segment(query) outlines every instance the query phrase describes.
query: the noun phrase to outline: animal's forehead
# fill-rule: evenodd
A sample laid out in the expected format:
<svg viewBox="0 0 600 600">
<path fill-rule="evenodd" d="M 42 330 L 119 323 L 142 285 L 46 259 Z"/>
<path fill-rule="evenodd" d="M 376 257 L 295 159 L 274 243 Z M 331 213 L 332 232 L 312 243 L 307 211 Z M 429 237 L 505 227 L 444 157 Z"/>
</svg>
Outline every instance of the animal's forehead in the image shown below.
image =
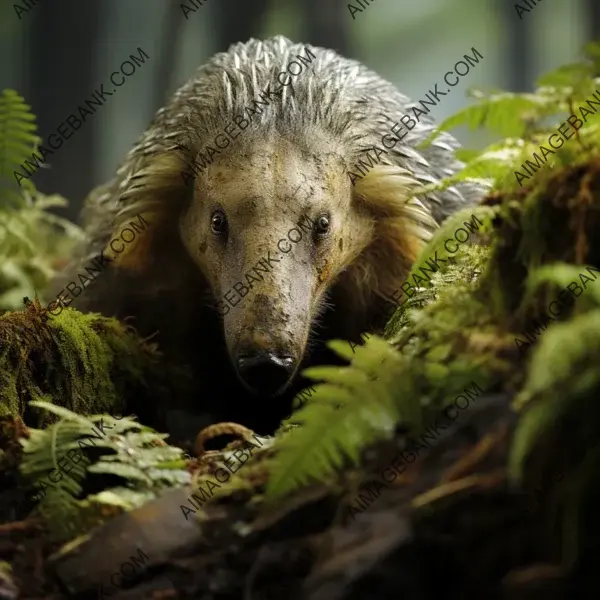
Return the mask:
<svg viewBox="0 0 600 600">
<path fill-rule="evenodd" d="M 204 179 L 206 192 L 209 198 L 225 205 L 236 212 L 260 212 L 261 208 L 272 210 L 279 208 L 288 210 L 296 206 L 301 210 L 338 195 L 340 185 L 347 186 L 347 179 L 334 156 L 312 155 L 302 151 L 297 147 L 290 145 L 284 148 L 274 148 L 267 145 L 260 152 L 258 148 L 233 157 L 226 157 L 210 166 Z"/>
</svg>

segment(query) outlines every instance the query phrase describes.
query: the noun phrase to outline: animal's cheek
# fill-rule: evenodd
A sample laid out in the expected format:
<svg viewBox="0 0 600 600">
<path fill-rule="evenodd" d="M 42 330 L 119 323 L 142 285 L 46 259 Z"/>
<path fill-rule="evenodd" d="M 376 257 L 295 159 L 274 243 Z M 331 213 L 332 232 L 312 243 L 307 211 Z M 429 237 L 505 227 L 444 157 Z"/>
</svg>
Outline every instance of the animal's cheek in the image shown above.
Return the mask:
<svg viewBox="0 0 600 600">
<path fill-rule="evenodd" d="M 223 264 L 222 258 L 215 250 L 207 240 L 196 244 L 194 249 L 192 258 L 194 263 L 198 267 L 200 272 L 210 285 L 213 290 L 217 290 L 220 277 L 226 270 Z"/>
<path fill-rule="evenodd" d="M 332 264 L 331 260 L 327 260 L 317 267 L 318 279 L 320 286 L 326 286 L 329 281 L 331 280 L 333 271 Z"/>
<path fill-rule="evenodd" d="M 316 268 L 319 284 L 327 287 L 331 281 L 345 266 L 350 257 L 349 253 L 343 250 L 347 244 L 344 244 L 342 237 L 332 236 L 333 237 L 325 242 L 318 251 L 314 263 Z"/>
<path fill-rule="evenodd" d="M 317 294 L 322 293 L 328 289 L 339 272 L 340 270 L 340 261 L 341 257 L 339 253 L 330 248 L 325 252 L 314 262 L 315 274 L 315 282 L 314 289 Z"/>
</svg>

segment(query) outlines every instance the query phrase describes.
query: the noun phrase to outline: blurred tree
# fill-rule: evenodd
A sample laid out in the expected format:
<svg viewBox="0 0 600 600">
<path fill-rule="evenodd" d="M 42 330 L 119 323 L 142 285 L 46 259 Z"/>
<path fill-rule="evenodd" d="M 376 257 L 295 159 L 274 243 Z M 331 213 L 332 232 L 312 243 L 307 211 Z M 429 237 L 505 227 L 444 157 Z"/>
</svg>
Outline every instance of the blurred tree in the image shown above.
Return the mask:
<svg viewBox="0 0 600 600">
<path fill-rule="evenodd" d="M 157 110 L 164 105 L 171 96 L 174 82 L 173 79 L 174 67 L 177 63 L 179 59 L 183 35 L 183 28 L 185 21 L 182 17 L 180 11 L 172 9 L 166 11 L 164 19 L 164 24 L 160 33 L 165 41 L 162 54 L 158 58 L 155 77 L 154 78 L 154 88 L 152 107 L 153 110 Z"/>
<path fill-rule="evenodd" d="M 50 3 L 40 3 L 33 6 L 26 17 L 34 20 L 31 32 L 32 56 L 37 58 L 29 63 L 29 71 L 24 94 L 37 118 L 39 135 L 46 140 L 71 113 L 77 115 L 77 105 L 89 98 L 98 83 L 96 79 L 95 59 L 103 5 L 98 2 L 81 2 L 77 0 L 57 0 Z M 59 193 L 71 201 L 66 214 L 72 219 L 76 219 L 81 199 L 88 193 L 96 157 L 96 146 L 94 138 L 94 127 L 87 123 L 49 157 L 51 168 L 39 169 L 34 176 L 36 186 L 48 193 Z"/>
<path fill-rule="evenodd" d="M 348 14 L 347 3 L 342 0 L 304 0 L 302 4 L 304 8 L 303 12 L 306 30 L 306 42 L 315 45 L 333 49 L 345 56 L 350 57 L 348 38 Z"/>
<path fill-rule="evenodd" d="M 226 51 L 231 44 L 246 41 L 252 37 L 260 37 L 267 11 L 269 7 L 269 0 L 254 0 L 250 3 L 246 0 L 219 0 L 214 6 L 214 11 L 216 23 L 216 52 Z"/>
<path fill-rule="evenodd" d="M 340 53 L 347 55 L 349 50 L 347 30 L 348 16 L 347 7 L 343 0 L 298 0 L 298 7 L 302 15 L 303 32 L 296 41 L 334 49 Z M 224 51 L 233 43 L 247 40 L 251 37 L 261 37 L 270 4 L 269 0 L 256 0 L 251 3 L 244 0 L 221 0 L 215 6 L 215 12 L 217 24 L 217 51 Z"/>
<path fill-rule="evenodd" d="M 600 2 L 597 0 L 586 0 L 586 11 L 589 15 L 590 18 L 588 19 L 589 25 L 589 40 L 596 40 L 600 41 Z"/>
<path fill-rule="evenodd" d="M 499 11 L 502 16 L 503 30 L 505 33 L 506 60 L 508 67 L 509 79 L 507 83 L 507 88 L 515 92 L 524 92 L 533 90 L 532 75 L 532 53 L 534 49 L 531 43 L 531 19 L 529 14 L 524 14 L 522 19 L 519 18 L 515 9 L 515 0 L 496 0 L 499 4 Z"/>
</svg>

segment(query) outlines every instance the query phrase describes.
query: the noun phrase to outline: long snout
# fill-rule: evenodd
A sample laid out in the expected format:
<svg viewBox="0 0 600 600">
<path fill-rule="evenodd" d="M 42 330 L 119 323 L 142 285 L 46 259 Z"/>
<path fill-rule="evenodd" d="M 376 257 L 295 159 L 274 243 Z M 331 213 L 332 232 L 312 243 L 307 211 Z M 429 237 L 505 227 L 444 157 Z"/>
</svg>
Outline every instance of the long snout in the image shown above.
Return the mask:
<svg viewBox="0 0 600 600">
<path fill-rule="evenodd" d="M 311 326 L 311 304 L 310 273 L 302 273 L 297 262 L 290 257 L 283 256 L 281 262 L 288 260 L 288 264 L 277 264 L 270 273 L 263 273 L 262 280 L 253 283 L 252 287 L 246 284 L 248 291 L 224 316 L 225 337 L 231 360 L 238 376 L 247 389 L 258 395 L 272 396 L 281 394 L 291 383 L 303 358 Z"/>
</svg>

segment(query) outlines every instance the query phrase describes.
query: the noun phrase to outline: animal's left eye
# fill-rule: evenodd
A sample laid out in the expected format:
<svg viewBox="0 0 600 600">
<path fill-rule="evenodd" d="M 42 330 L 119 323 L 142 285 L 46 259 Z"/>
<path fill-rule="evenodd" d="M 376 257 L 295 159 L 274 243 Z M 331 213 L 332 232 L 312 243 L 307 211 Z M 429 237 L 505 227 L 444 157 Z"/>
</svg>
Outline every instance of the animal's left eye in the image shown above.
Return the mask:
<svg viewBox="0 0 600 600">
<path fill-rule="evenodd" d="M 325 214 L 321 214 L 315 219 L 313 228 L 314 234 L 318 237 L 322 237 L 326 236 L 329 232 L 330 228 L 330 220 L 329 215 Z"/>
<path fill-rule="evenodd" d="M 211 219 L 211 229 L 214 234 L 221 236 L 227 233 L 228 226 L 227 219 L 225 215 L 222 210 L 217 210 L 212 214 Z"/>
</svg>

